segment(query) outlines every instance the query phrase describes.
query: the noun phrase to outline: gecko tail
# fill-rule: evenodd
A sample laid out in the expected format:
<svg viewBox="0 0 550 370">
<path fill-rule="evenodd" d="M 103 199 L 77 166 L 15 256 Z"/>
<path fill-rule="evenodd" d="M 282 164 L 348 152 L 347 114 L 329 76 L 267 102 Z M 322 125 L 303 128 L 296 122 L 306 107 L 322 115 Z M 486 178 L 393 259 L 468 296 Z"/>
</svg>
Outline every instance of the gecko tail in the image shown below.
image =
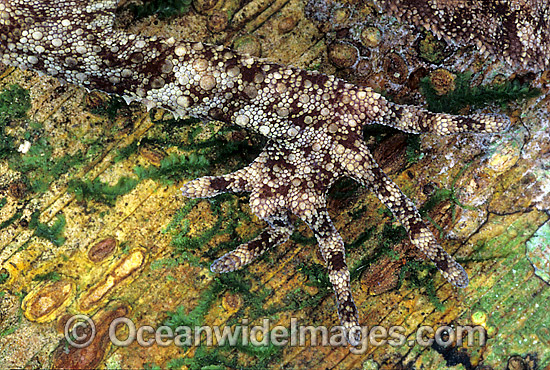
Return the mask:
<svg viewBox="0 0 550 370">
<path fill-rule="evenodd" d="M 465 132 L 490 133 L 495 133 L 505 131 L 510 125 L 510 120 L 507 116 L 494 114 L 475 114 L 464 116 L 454 115 L 442 113 L 433 113 L 419 107 L 406 105 L 399 105 L 388 102 L 386 108 L 386 114 L 380 117 L 381 122 L 375 122 L 385 125 L 390 126 L 403 131 L 413 133 L 434 133 L 440 135 L 447 135 Z"/>
</svg>

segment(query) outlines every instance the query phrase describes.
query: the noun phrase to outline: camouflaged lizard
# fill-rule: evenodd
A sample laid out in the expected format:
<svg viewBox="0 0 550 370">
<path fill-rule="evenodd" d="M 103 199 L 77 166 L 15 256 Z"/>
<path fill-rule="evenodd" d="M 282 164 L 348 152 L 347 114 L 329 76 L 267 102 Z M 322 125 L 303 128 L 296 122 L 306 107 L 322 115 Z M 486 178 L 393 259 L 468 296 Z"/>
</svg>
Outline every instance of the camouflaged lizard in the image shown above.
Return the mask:
<svg viewBox="0 0 550 370">
<path fill-rule="evenodd" d="M 224 192 L 250 192 L 250 209 L 269 225 L 257 238 L 220 257 L 210 266 L 213 272 L 230 272 L 244 267 L 270 248 L 286 241 L 294 230 L 291 215 L 296 215 L 310 227 L 318 241 L 336 296 L 341 324 L 348 330 L 358 325 L 358 315 L 350 287 L 350 274 L 346 264 L 344 242 L 333 225 L 327 211 L 326 196 L 328 190 L 339 177 L 351 177 L 368 188 L 387 206 L 406 229 L 413 245 L 432 261 L 447 280 L 458 287 L 466 287 L 469 279 L 463 268 L 444 251 L 422 220 L 414 205 L 379 167 L 363 140 L 362 127 L 374 123 L 386 125 L 411 133 L 429 132 L 444 135 L 468 131 L 493 133 L 504 129 L 510 123 L 506 117 L 481 114 L 466 116 L 435 114 L 414 106 L 401 106 L 389 102 L 370 88 L 352 85 L 334 77 L 268 62 L 234 52 L 223 47 L 136 35 L 113 29 L 116 0 L 0 0 L 0 62 L 22 68 L 30 68 L 81 86 L 123 96 L 128 101 L 137 100 L 151 107 L 163 107 L 178 116 L 188 115 L 206 120 L 218 120 L 257 132 L 270 139 L 261 154 L 247 167 L 223 176 L 200 178 L 186 183 L 182 189 L 185 196 L 193 198 L 212 197 Z"/>
</svg>

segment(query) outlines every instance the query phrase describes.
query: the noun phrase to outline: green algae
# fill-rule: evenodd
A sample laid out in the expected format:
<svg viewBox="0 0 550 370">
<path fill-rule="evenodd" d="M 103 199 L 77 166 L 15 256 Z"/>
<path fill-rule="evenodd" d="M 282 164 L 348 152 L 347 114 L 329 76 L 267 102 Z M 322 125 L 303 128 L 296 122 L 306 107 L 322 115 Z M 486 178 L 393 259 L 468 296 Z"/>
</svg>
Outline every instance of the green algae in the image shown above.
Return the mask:
<svg viewBox="0 0 550 370">
<path fill-rule="evenodd" d="M 502 360 L 512 353 L 538 352 L 542 363 L 550 361 L 550 354 L 547 350 L 549 343 L 545 328 L 550 328 L 550 318 L 545 308 L 550 297 L 550 291 L 546 287 L 545 283 L 537 279 L 526 279 L 532 272 L 532 267 L 526 258 L 521 258 L 519 254 L 511 254 L 502 264 L 510 269 L 496 278 L 498 283 L 492 282 L 489 288 L 464 316 L 467 318 L 472 312 L 481 311 L 488 312 L 488 319 L 486 324 L 489 336 L 483 355 L 486 364 L 500 364 Z M 510 247 L 515 243 L 508 243 Z"/>
<path fill-rule="evenodd" d="M 376 227 L 372 226 L 374 227 L 369 227 L 367 228 L 362 232 L 351 242 L 346 244 L 346 250 L 350 251 L 355 249 L 363 245 L 364 245 L 365 242 L 369 240 L 375 235 Z"/>
<path fill-rule="evenodd" d="M 14 84 L 4 89 L 0 93 L 0 123 L 4 125 L 10 120 L 26 118 L 27 111 L 31 108 L 30 97 L 28 90 L 24 89 L 18 85 Z"/>
<path fill-rule="evenodd" d="M 191 7 L 192 0 L 153 0 L 151 1 L 147 1 L 140 5 L 131 4 L 127 7 L 133 14 L 135 19 L 140 19 L 155 15 L 162 20 L 172 17 L 183 15 L 189 11 Z"/>
<path fill-rule="evenodd" d="M 408 134 L 406 144 L 407 144 L 405 153 L 407 164 L 411 165 L 416 163 L 422 158 L 423 154 L 421 150 L 421 139 L 420 135 Z"/>
<path fill-rule="evenodd" d="M 0 224 L 0 230 L 1 230 L 8 227 L 18 220 L 23 216 L 23 212 L 22 210 L 18 210 L 7 220 L 1 223 Z"/>
<path fill-rule="evenodd" d="M 113 207 L 118 197 L 129 193 L 142 181 L 148 179 L 154 180 L 166 185 L 170 185 L 184 177 L 193 177 L 205 173 L 209 167 L 209 162 L 207 158 L 193 153 L 189 155 L 177 154 L 174 153 L 169 156 L 161 160 L 159 167 L 152 165 L 147 167 L 137 166 L 134 169 L 135 177 L 122 176 L 118 180 L 116 184 L 112 185 L 102 181 L 98 178 L 91 180 L 73 179 L 69 181 L 68 191 L 74 193 L 78 201 L 89 200 L 96 201 Z"/>
<path fill-rule="evenodd" d="M 39 137 L 31 146 L 27 153 L 11 157 L 9 161 L 10 167 L 14 170 L 21 172 L 26 180 L 28 181 L 33 192 L 39 193 L 43 193 L 47 191 L 51 183 L 70 170 L 77 168 L 82 165 L 83 156 L 80 150 L 73 154 L 66 154 L 58 158 L 51 158 L 54 150 L 47 137 Z"/>
<path fill-rule="evenodd" d="M 162 370 L 162 368 L 160 366 L 153 363 L 145 363 L 143 367 L 144 370 Z"/>
<path fill-rule="evenodd" d="M 195 265 L 208 266 L 214 258 L 219 256 L 221 250 L 232 249 L 243 242 L 236 234 L 236 228 L 239 224 L 234 220 L 239 218 L 240 208 L 238 199 L 230 195 L 222 195 L 213 199 L 207 200 L 210 211 L 215 218 L 213 225 L 194 237 L 189 237 L 189 226 L 188 215 L 200 201 L 192 200 L 178 210 L 162 233 L 171 233 L 175 254 L 174 261 L 180 263 L 185 262 Z M 257 281 L 258 277 L 252 277 L 247 270 L 240 270 L 227 274 L 216 275 L 214 279 L 202 293 L 196 306 L 190 311 L 183 305 L 177 308 L 174 312 L 168 313 L 168 318 L 164 323 L 172 327 L 183 326 L 197 326 L 201 325 L 213 304 L 226 292 L 231 292 L 237 294 L 243 298 L 243 304 L 225 325 L 229 326 L 239 323 L 243 317 L 253 320 L 259 317 L 273 316 L 283 311 L 287 311 L 298 305 L 296 301 L 290 305 L 273 304 L 264 308 L 266 300 L 274 291 L 264 287 L 251 293 L 253 281 Z M 271 344 L 267 346 L 256 346 L 249 343 L 238 342 L 234 347 L 218 346 L 211 348 L 202 345 L 197 348 L 193 358 L 173 359 L 167 367 L 185 365 L 192 369 L 201 369 L 205 366 L 219 366 L 250 369 L 263 369 L 280 350 Z M 205 251 L 204 246 L 209 244 L 215 236 L 224 233 L 231 235 L 231 241 L 219 244 Z M 255 358 L 244 367 L 238 353 Z M 167 259 L 164 265 L 168 267 L 175 265 Z M 291 303 L 294 296 L 286 297 L 285 302 Z"/>
<path fill-rule="evenodd" d="M 317 264 L 313 262 L 299 264 L 296 269 L 307 277 L 306 284 L 317 288 L 320 290 L 320 294 L 323 295 L 327 294 L 330 290 L 332 286 L 330 282 L 326 268 L 324 266 Z"/>
<path fill-rule="evenodd" d="M 128 241 L 123 241 L 120 245 L 119 247 L 121 251 L 121 253 L 127 255 L 129 253 L 131 245 L 130 244 Z"/>
<path fill-rule="evenodd" d="M 167 366 L 170 369 L 178 369 L 184 366 L 191 370 L 223 370 L 228 369 L 257 370 L 264 370 L 268 368 L 267 365 L 278 355 L 282 354 L 282 349 L 272 344 L 265 346 L 257 346 L 249 343 L 245 345 L 238 343 L 233 347 L 227 345 L 217 347 L 213 349 L 209 349 L 205 346 L 201 346 L 196 349 L 193 358 L 183 358 L 171 360 Z M 230 353 L 232 348 L 255 358 L 259 360 L 254 365 L 249 362 L 245 365 L 239 363 L 236 357 L 228 358 L 228 353 Z"/>
<path fill-rule="evenodd" d="M 211 123 L 203 123 L 199 120 L 194 118 L 184 119 L 165 118 L 157 119 L 151 114 L 151 119 L 154 124 L 154 135 L 141 139 L 140 145 L 148 144 L 154 147 L 167 148 L 174 147 L 185 153 L 189 153 L 208 160 L 208 164 L 204 163 L 204 170 L 201 174 L 210 172 L 211 167 L 218 164 L 223 166 L 226 172 L 231 172 L 246 166 L 258 156 L 266 142 L 265 138 L 248 133 L 244 134 L 241 128 L 233 126 L 223 126 L 218 129 Z"/>
<path fill-rule="evenodd" d="M 508 216 L 491 216 L 484 228 L 505 227 L 505 231 L 495 237 L 479 243 L 473 260 L 481 262 L 470 264 L 471 286 L 478 294 L 464 296 L 463 306 L 471 309 L 462 315 L 461 320 L 468 322 L 472 314 L 478 311 L 488 312 L 486 325 L 489 336 L 486 347 L 478 350 L 477 357 L 483 356 L 485 364 L 493 366 L 500 363 L 512 353 L 538 352 L 542 363 L 550 362 L 550 353 L 546 350 L 550 342 L 545 338 L 546 328 L 550 328 L 550 319 L 546 309 L 550 293 L 545 282 L 533 276 L 533 267 L 525 255 L 525 244 L 547 220 L 546 216 L 535 211 L 523 214 L 510 224 L 504 222 Z M 489 278 L 480 274 L 489 270 L 495 272 Z"/>
<path fill-rule="evenodd" d="M 15 151 L 13 138 L 6 133 L 6 127 L 12 120 L 25 120 L 27 111 L 31 108 L 30 97 L 28 90 L 24 89 L 18 85 L 11 85 L 0 92 L 0 159 L 8 157 L 14 153 Z"/>
<path fill-rule="evenodd" d="M 178 210 L 172 220 L 163 231 L 163 233 L 170 233 L 172 237 L 171 244 L 174 246 L 176 254 L 179 255 L 181 261 L 185 260 L 195 265 L 206 266 L 199 258 L 196 254 L 200 251 L 201 247 L 208 244 L 215 236 L 226 234 L 230 235 L 230 241 L 221 243 L 219 245 L 211 247 L 204 251 L 201 257 L 206 260 L 208 264 L 214 259 L 218 257 L 220 252 L 226 250 L 231 250 L 235 248 L 244 241 L 239 237 L 236 229 L 242 223 L 246 223 L 251 221 L 250 215 L 240 209 L 242 200 L 230 194 L 222 194 L 214 198 L 203 201 L 208 202 L 210 211 L 216 220 L 210 228 L 203 230 L 200 234 L 193 237 L 188 236 L 189 228 L 189 220 L 185 219 L 188 214 L 199 202 L 199 200 L 191 200 Z"/>
<path fill-rule="evenodd" d="M 139 148 L 137 139 L 133 141 L 133 142 L 126 146 L 117 149 L 117 152 L 114 158 L 114 162 L 117 163 L 121 162 L 129 158 L 134 154 L 137 153 Z"/>
<path fill-rule="evenodd" d="M 205 291 L 201 293 L 201 297 L 196 306 L 191 311 L 187 312 L 188 308 L 184 305 L 178 306 L 174 312 L 167 312 L 168 318 L 162 323 L 174 329 L 180 326 L 188 326 L 193 327 L 202 325 L 205 317 L 211 307 L 213 302 L 217 299 L 219 294 L 223 292 L 226 288 L 214 281 Z"/>
<path fill-rule="evenodd" d="M 317 307 L 321 302 L 331 291 L 328 286 L 322 289 L 321 293 L 313 294 L 315 295 L 310 294 L 301 288 L 297 288 L 290 292 L 286 296 L 283 300 L 283 306 L 280 307 L 280 310 L 283 311 L 282 307 L 284 307 L 284 311 L 299 311 L 309 307 Z"/>
<path fill-rule="evenodd" d="M 39 222 L 39 212 L 35 211 L 31 216 L 29 223 L 29 229 L 35 229 L 34 235 L 40 238 L 46 239 L 54 244 L 54 245 L 59 246 L 63 245 L 66 239 L 63 235 L 64 229 L 66 224 L 66 220 L 65 216 L 61 213 L 56 215 L 56 219 L 51 226 L 47 224 Z"/>
<path fill-rule="evenodd" d="M 207 245 L 216 235 L 225 234 L 229 234 L 233 237 L 231 241 L 219 245 L 209 249 L 203 253 L 202 258 L 211 261 L 219 253 L 220 249 L 232 249 L 243 242 L 236 236 L 237 218 L 236 212 L 238 208 L 236 204 L 237 200 L 228 194 L 224 194 L 208 201 L 210 210 L 216 219 L 213 225 L 196 236 L 188 236 L 189 228 L 189 221 L 185 219 L 187 215 L 198 202 L 198 200 L 192 200 L 179 210 L 163 232 L 171 234 L 171 244 L 174 248 L 176 259 L 179 263 L 186 261 L 192 265 L 205 266 L 206 262 L 201 261 L 201 257 L 197 255 L 200 251 L 202 246 Z M 226 214 L 222 214 L 222 202 L 226 206 L 224 207 Z"/>
<path fill-rule="evenodd" d="M 473 73 L 469 72 L 464 73 L 458 73 L 455 80 L 456 88 L 452 91 L 445 95 L 438 95 L 431 83 L 429 76 L 421 79 L 421 90 L 427 102 L 429 111 L 438 113 L 442 112 L 454 114 L 459 114 L 461 110 L 467 107 L 474 108 L 480 108 L 490 104 L 497 104 L 503 107 L 508 103 L 525 99 L 529 99 L 540 95 L 541 91 L 535 88 L 531 88 L 528 83 L 523 83 L 516 79 L 495 85 L 471 86 Z"/>
<path fill-rule="evenodd" d="M 91 200 L 106 204 L 110 206 L 114 206 L 116 199 L 120 196 L 128 193 L 136 187 L 139 182 L 137 179 L 126 177 L 121 177 L 114 186 L 102 181 L 98 178 L 90 180 L 73 179 L 69 181 L 68 191 L 74 193 L 78 201 Z"/>
<path fill-rule="evenodd" d="M 49 281 L 56 282 L 60 280 L 61 279 L 61 275 L 58 272 L 54 271 L 50 271 L 50 272 L 43 274 L 39 274 L 34 277 L 33 276 L 33 281 Z"/>
<path fill-rule="evenodd" d="M 384 223 L 383 226 L 382 231 L 376 235 L 376 246 L 374 250 L 371 254 L 361 257 L 350 269 L 350 277 L 351 281 L 358 280 L 369 267 L 379 262 L 384 257 L 389 257 L 392 259 L 397 260 L 399 256 L 392 247 L 402 242 L 407 236 L 406 230 L 401 226 L 394 226 L 393 223 Z M 358 237 L 358 239 L 368 240 L 375 235 L 375 228 L 372 227 Z M 388 216 L 393 217 L 388 210 Z M 353 242 L 354 244 L 357 240 Z"/>
<path fill-rule="evenodd" d="M 101 104 L 91 109 L 91 113 L 108 118 L 112 121 L 119 116 L 120 110 L 127 107 L 125 100 L 121 97 L 114 95 L 109 95 Z"/>
<path fill-rule="evenodd" d="M 0 338 L 2 338 L 9 335 L 13 333 L 17 330 L 23 319 L 23 312 L 20 305 L 20 307 L 17 311 L 17 321 L 9 324 L 11 325 L 7 327 L 4 330 L 0 331 Z M 18 292 L 19 293 L 14 293 L 15 295 L 19 297 L 19 298 L 22 303 L 23 297 L 24 299 L 23 294 Z"/>
<path fill-rule="evenodd" d="M 297 231 L 296 231 L 291 235 L 290 240 L 291 240 L 297 244 L 304 245 L 316 245 L 317 241 L 315 237 L 313 236 L 308 237 Z"/>
<path fill-rule="evenodd" d="M 9 278 L 9 273 L 0 272 L 0 285 L 4 284 Z"/>
<path fill-rule="evenodd" d="M 437 296 L 435 282 L 435 275 L 437 272 L 437 268 L 432 263 L 423 261 L 408 261 L 402 268 L 399 275 L 399 284 L 402 285 L 405 281 L 414 289 L 424 290 L 430 302 L 440 311 L 444 311 L 445 307 L 441 301 Z"/>
<path fill-rule="evenodd" d="M 28 124 L 28 130 L 22 134 L 22 138 L 30 144 L 29 149 L 24 153 L 20 153 L 13 148 L 13 142 L 9 151 L 3 151 L 0 157 L 7 159 L 10 169 L 22 173 L 22 179 L 29 187 L 32 192 L 39 193 L 43 193 L 47 191 L 51 183 L 59 179 L 61 175 L 65 174 L 70 170 L 81 165 L 84 157 L 80 150 L 73 154 L 66 154 L 57 158 L 53 158 L 54 148 L 49 137 L 44 136 L 44 131 L 43 126 L 39 123 L 30 121 Z M 16 89 L 23 97 L 19 96 L 16 100 L 24 100 L 14 112 L 8 113 L 1 120 L 8 118 L 12 115 L 17 114 L 20 119 L 24 117 L 23 112 L 31 106 L 26 104 L 27 92 Z M 14 141 L 10 136 L 9 142 Z"/>
<path fill-rule="evenodd" d="M 179 181 L 183 177 L 194 177 L 206 174 L 210 167 L 210 162 L 206 156 L 193 153 L 186 155 L 180 155 L 174 153 L 161 160 L 159 167 L 154 166 L 142 167 L 138 166 L 134 170 L 135 173 L 140 180 L 150 179 L 159 181 L 164 184 L 171 184 L 175 181 Z"/>
<path fill-rule="evenodd" d="M 346 244 L 346 251 L 350 252 L 356 249 L 361 257 L 350 268 L 351 281 L 358 280 L 369 267 L 378 262 L 384 257 L 389 257 L 394 260 L 399 258 L 398 253 L 392 248 L 407 238 L 406 230 L 400 225 L 396 225 L 394 216 L 389 209 L 383 207 L 377 209 L 377 213 L 386 217 L 392 220 L 392 222 L 383 222 L 378 224 L 379 226 L 366 227 L 356 238 Z M 366 205 L 349 213 L 353 220 L 359 219 L 364 213 L 370 211 Z M 358 248 L 364 248 L 369 245 L 373 252 L 366 254 Z"/>
<path fill-rule="evenodd" d="M 398 244 L 403 240 L 408 237 L 408 233 L 404 227 L 400 225 L 396 226 L 390 223 L 385 223 L 382 231 L 377 237 L 379 245 L 382 251 L 386 251 L 394 246 Z"/>
</svg>

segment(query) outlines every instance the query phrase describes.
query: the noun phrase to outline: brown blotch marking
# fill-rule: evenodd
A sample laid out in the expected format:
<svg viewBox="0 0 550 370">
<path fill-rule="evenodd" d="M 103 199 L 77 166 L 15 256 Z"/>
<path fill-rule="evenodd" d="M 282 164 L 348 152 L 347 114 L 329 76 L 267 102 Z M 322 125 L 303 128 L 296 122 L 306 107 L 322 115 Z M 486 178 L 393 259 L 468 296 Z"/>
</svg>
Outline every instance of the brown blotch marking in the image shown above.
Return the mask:
<svg viewBox="0 0 550 370">
<path fill-rule="evenodd" d="M 231 182 L 222 177 L 217 177 L 215 178 L 210 180 L 210 187 L 215 190 L 226 190 L 227 188 L 231 183 Z"/>
<path fill-rule="evenodd" d="M 310 156 L 310 155 L 313 150 L 312 146 L 311 144 L 307 144 L 307 145 L 301 148 L 302 152 L 304 153 L 304 157 L 308 158 L 308 161 Z"/>
<path fill-rule="evenodd" d="M 283 227 L 289 227 L 290 225 L 287 219 L 274 218 L 271 222 L 274 226 Z"/>
<path fill-rule="evenodd" d="M 342 252 L 340 250 L 329 255 L 328 259 L 327 264 L 331 270 L 333 270 L 338 271 L 346 268 L 346 265 L 344 261 L 344 257 Z"/>
<path fill-rule="evenodd" d="M 315 118 L 313 122 L 313 126 L 315 130 L 319 130 L 320 128 L 328 125 L 328 120 L 321 115 L 321 109 L 317 109 L 309 115 Z M 337 134 L 337 133 L 338 132 L 334 133 Z"/>
<path fill-rule="evenodd" d="M 439 270 L 447 272 L 448 270 L 448 263 L 446 253 L 441 249 L 437 249 L 436 256 L 434 261 L 436 265 Z"/>
<path fill-rule="evenodd" d="M 308 126 L 304 121 L 305 117 L 310 114 L 303 112 L 297 117 L 290 118 L 290 120 L 294 126 L 295 126 L 300 129 L 302 129 Z M 296 106 L 296 108 L 291 111 L 295 112 L 299 111 L 299 110 Z M 295 100 L 292 105 L 296 105 L 296 101 Z M 296 138 L 292 139 L 296 141 Z"/>
<path fill-rule="evenodd" d="M 401 121 L 403 115 L 404 109 L 402 106 L 390 105 L 389 108 L 390 112 L 395 116 L 395 120 L 397 121 Z"/>
<path fill-rule="evenodd" d="M 321 168 L 319 172 L 320 172 L 320 174 L 317 179 L 314 183 L 314 189 L 320 194 L 321 194 L 325 193 L 330 186 L 332 182 L 332 173 L 328 171 Z"/>
<path fill-rule="evenodd" d="M 355 131 L 354 132 L 350 132 L 339 140 L 337 141 L 340 143 L 346 148 L 355 149 L 356 147 L 355 143 L 359 140 L 359 141 L 363 141 L 360 135 Z"/>
<path fill-rule="evenodd" d="M 315 215 L 313 216 L 312 217 L 312 224 L 316 226 L 316 230 L 313 230 L 317 237 L 319 237 L 323 238 L 327 235 L 331 234 L 332 230 L 332 225 L 329 217 L 320 217 Z M 326 208 L 321 210 L 326 212 Z"/>
<path fill-rule="evenodd" d="M 318 84 L 320 89 L 325 89 L 324 84 L 328 81 L 329 77 L 329 76 L 323 74 L 315 73 L 317 72 L 299 71 L 295 71 L 299 73 L 303 78 L 304 83 L 306 79 L 312 82 L 313 85 Z"/>
<path fill-rule="evenodd" d="M 224 61 L 224 65 L 223 69 L 226 71 L 230 69 L 231 67 L 236 66 L 240 68 L 241 70 L 242 66 L 240 62 L 240 57 L 236 57 L 235 55 L 235 57 L 228 59 Z"/>
<path fill-rule="evenodd" d="M 214 64 L 217 64 L 221 57 L 218 53 L 218 57 L 214 58 L 214 51 L 209 47 L 205 45 L 204 49 L 200 51 L 200 53 L 196 56 L 197 60 L 199 58 L 203 58 L 210 61 Z M 225 51 L 229 51 L 227 49 L 221 52 L 223 54 L 221 54 L 222 56 Z"/>
<path fill-rule="evenodd" d="M 412 239 L 418 239 L 421 234 L 421 230 L 423 229 L 423 224 L 419 222 L 414 222 L 416 221 L 412 220 L 410 226 L 409 224 L 410 231 L 409 229 L 409 234 L 410 234 Z"/>
<path fill-rule="evenodd" d="M 158 76 L 163 67 L 168 59 L 174 54 L 175 46 L 168 47 L 165 45 L 159 45 L 159 41 L 156 41 L 154 45 L 159 51 L 162 50 L 160 54 L 153 59 L 147 60 L 145 64 L 141 64 L 135 68 L 139 67 L 138 72 L 145 75 Z M 163 78 L 166 84 L 170 83 L 176 80 L 175 73 L 169 73 L 167 74 L 163 74 Z"/>
<path fill-rule="evenodd" d="M 286 150 L 280 152 L 279 155 L 280 158 L 276 160 L 271 158 L 271 156 L 270 156 L 266 159 L 265 166 L 267 168 L 271 168 L 271 169 L 276 166 L 280 167 L 282 169 L 294 169 L 295 167 L 286 160 L 286 159 L 291 152 Z M 270 171 L 269 174 L 273 180 L 277 181 L 277 178 L 273 171 Z M 276 153 L 272 153 L 270 154 L 274 154 Z"/>
<path fill-rule="evenodd" d="M 257 255 L 261 253 L 267 249 L 269 245 L 269 242 L 270 236 L 266 229 L 259 235 L 259 239 L 250 241 L 246 246 L 246 249 L 252 253 L 253 255 Z"/>
<path fill-rule="evenodd" d="M 376 174 L 375 177 L 375 183 L 379 185 L 377 190 L 380 196 L 386 199 L 390 198 L 392 194 L 386 187 L 385 184 L 386 186 L 385 182 L 379 181 L 376 178 Z"/>
<path fill-rule="evenodd" d="M 243 178 L 239 178 L 237 181 L 238 188 L 241 189 L 245 188 L 246 186 L 246 182 Z"/>
<path fill-rule="evenodd" d="M 266 184 L 263 184 L 259 190 L 259 199 L 264 200 L 273 196 L 274 194 L 273 188 L 272 188 Z"/>
<path fill-rule="evenodd" d="M 286 184 L 284 185 L 280 185 L 278 189 L 277 188 L 277 193 L 283 195 L 285 197 L 287 196 L 289 191 L 291 187 L 291 185 L 290 184 Z"/>
<path fill-rule="evenodd" d="M 255 63 L 250 67 L 240 66 L 240 69 L 242 77 L 243 82 L 255 84 L 254 81 L 255 75 L 261 71 L 261 68 Z"/>
<path fill-rule="evenodd" d="M 457 125 L 462 126 L 466 126 L 468 131 L 472 131 L 474 130 L 476 131 L 485 129 L 485 124 L 484 124 L 480 121 L 475 120 L 469 117 L 465 117 L 465 118 L 457 120 Z M 477 125 L 480 129 L 475 128 Z"/>
</svg>

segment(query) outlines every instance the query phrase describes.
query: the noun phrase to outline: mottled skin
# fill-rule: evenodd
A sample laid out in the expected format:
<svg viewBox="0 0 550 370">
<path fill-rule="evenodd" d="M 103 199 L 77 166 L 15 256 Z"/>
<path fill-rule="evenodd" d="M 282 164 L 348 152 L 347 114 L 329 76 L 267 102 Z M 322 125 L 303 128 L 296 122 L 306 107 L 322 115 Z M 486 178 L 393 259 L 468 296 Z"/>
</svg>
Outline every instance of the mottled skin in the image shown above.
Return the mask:
<svg viewBox="0 0 550 370">
<path fill-rule="evenodd" d="M 492 54 L 504 57 L 511 66 L 521 66 L 533 69 L 543 69 L 550 66 L 550 5 L 548 0 L 376 0 L 382 9 L 391 13 L 402 20 L 430 30 L 440 38 L 459 43 L 463 45 L 475 44 L 482 52 L 486 51 Z"/>
<path fill-rule="evenodd" d="M 467 273 L 441 247 L 425 225 L 413 204 L 383 172 L 374 160 L 362 139 L 362 126 L 375 123 L 392 126 L 407 132 L 448 134 L 466 131 L 495 132 L 503 129 L 510 122 L 505 117 L 479 114 L 466 117 L 430 113 L 417 107 L 393 105 L 369 88 L 355 86 L 333 77 L 267 62 L 241 55 L 221 47 L 134 35 L 112 29 L 114 0 L 89 1 L 81 0 L 0 0 L 0 60 L 4 63 L 37 70 L 92 89 L 98 89 L 143 102 L 149 107 L 158 106 L 168 109 L 176 114 L 219 120 L 258 132 L 270 139 L 263 151 L 249 166 L 225 176 L 200 178 L 186 183 L 182 189 L 185 197 L 211 197 L 224 192 L 250 192 L 250 205 L 253 212 L 270 225 L 258 237 L 216 260 L 210 269 L 215 272 L 233 271 L 248 264 L 272 246 L 285 242 L 292 232 L 291 214 L 297 215 L 312 229 L 318 241 L 338 303 L 338 311 L 342 325 L 348 329 L 358 325 L 358 314 L 352 297 L 343 241 L 331 221 L 326 208 L 326 192 L 338 178 L 345 176 L 355 179 L 373 191 L 405 227 L 413 244 L 424 253 L 450 282 L 459 287 L 468 285 Z"/>
</svg>

